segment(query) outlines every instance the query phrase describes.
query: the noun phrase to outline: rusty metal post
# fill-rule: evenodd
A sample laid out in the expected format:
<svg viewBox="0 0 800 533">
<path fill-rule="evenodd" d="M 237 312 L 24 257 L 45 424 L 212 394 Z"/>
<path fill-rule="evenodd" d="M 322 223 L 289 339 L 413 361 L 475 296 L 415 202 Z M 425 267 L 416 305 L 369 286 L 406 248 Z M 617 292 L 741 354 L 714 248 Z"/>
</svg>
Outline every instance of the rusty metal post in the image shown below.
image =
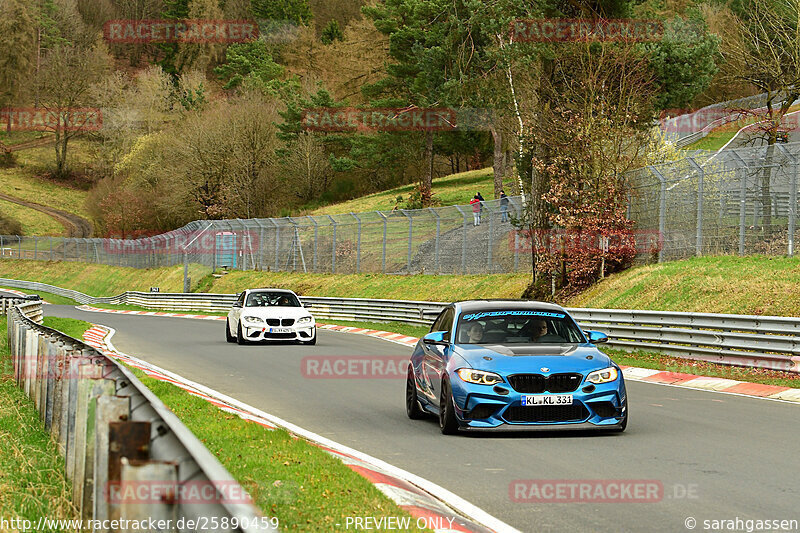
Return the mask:
<svg viewBox="0 0 800 533">
<path fill-rule="evenodd" d="M 114 422 L 126 422 L 130 416 L 130 398 L 117 396 L 100 396 L 97 400 L 95 415 L 95 429 L 93 482 L 94 494 L 92 519 L 101 521 L 109 519 L 109 503 L 108 499 L 109 477 L 109 425 Z M 104 533 L 109 530 L 96 530 L 96 533 Z"/>
</svg>

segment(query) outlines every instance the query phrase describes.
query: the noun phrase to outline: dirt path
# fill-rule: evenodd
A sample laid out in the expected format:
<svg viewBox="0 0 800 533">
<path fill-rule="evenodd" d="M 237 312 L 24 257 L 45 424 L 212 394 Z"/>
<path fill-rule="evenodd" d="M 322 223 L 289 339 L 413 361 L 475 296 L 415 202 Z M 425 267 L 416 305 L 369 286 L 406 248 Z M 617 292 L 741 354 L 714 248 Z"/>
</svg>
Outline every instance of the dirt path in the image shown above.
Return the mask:
<svg viewBox="0 0 800 533">
<path fill-rule="evenodd" d="M 5 147 L 7 152 L 14 152 L 32 148 L 46 146 L 55 143 L 55 136 L 48 136 L 36 139 L 35 139 L 18 144 Z"/>
<path fill-rule="evenodd" d="M 62 225 L 65 229 L 64 236 L 71 237 L 86 238 L 92 236 L 93 228 L 91 222 L 77 215 L 70 213 L 51 207 L 28 201 L 12 196 L 6 194 L 0 193 L 0 199 L 28 207 L 50 216 Z"/>
</svg>

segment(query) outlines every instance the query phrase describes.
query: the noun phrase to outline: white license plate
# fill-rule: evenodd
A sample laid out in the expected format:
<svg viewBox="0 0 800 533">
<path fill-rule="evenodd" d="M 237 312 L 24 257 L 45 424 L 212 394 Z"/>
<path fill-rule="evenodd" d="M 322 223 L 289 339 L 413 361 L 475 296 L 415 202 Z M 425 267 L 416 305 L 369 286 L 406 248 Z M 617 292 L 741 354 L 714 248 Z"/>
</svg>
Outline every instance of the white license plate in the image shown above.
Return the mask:
<svg viewBox="0 0 800 533">
<path fill-rule="evenodd" d="M 522 403 L 524 406 L 547 405 L 571 405 L 573 402 L 573 395 L 539 395 L 535 396 L 522 396 Z"/>
<path fill-rule="evenodd" d="M 292 333 L 292 329 L 290 328 L 274 327 L 270 327 L 268 332 L 271 333 Z"/>
</svg>

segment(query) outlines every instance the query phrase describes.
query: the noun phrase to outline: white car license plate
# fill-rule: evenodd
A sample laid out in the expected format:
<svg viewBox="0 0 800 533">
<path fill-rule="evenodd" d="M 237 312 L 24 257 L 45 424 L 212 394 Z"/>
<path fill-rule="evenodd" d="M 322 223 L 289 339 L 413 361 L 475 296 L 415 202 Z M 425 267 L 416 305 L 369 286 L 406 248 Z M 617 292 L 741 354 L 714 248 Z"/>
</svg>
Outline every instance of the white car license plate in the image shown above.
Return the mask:
<svg viewBox="0 0 800 533">
<path fill-rule="evenodd" d="M 573 395 L 539 395 L 535 396 L 523 396 L 522 403 L 524 406 L 547 405 L 571 405 L 573 402 Z"/>
<path fill-rule="evenodd" d="M 292 329 L 290 328 L 274 327 L 270 327 L 268 332 L 271 333 L 292 333 Z"/>
</svg>

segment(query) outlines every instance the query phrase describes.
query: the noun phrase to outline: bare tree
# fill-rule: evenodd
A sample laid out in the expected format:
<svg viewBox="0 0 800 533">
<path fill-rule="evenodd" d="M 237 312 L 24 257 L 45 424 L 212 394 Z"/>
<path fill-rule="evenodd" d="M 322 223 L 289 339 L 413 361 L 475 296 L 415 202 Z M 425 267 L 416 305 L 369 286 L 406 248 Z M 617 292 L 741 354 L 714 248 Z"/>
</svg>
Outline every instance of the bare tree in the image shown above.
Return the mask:
<svg viewBox="0 0 800 533">
<path fill-rule="evenodd" d="M 756 111 L 747 108 L 738 111 L 744 115 L 755 115 L 760 122 L 761 138 L 767 143 L 767 159 L 761 178 L 760 196 L 764 228 L 768 230 L 772 222 L 772 210 L 770 196 L 771 163 L 782 120 L 793 102 L 800 96 L 800 0 L 749 0 L 747 18 L 737 18 L 723 36 L 722 52 L 726 61 L 725 71 L 728 78 L 737 82 L 746 82 L 757 90 L 766 94 L 765 109 Z"/>
<path fill-rule="evenodd" d="M 91 87 L 102 78 L 107 66 L 107 57 L 103 50 L 97 47 L 85 48 L 76 46 L 60 45 L 48 52 L 44 59 L 36 80 L 41 107 L 45 109 L 49 117 L 47 128 L 55 134 L 56 169 L 55 176 L 64 178 L 69 172 L 67 163 L 68 143 L 72 138 L 96 127 L 97 113 L 78 113 L 74 111 L 91 104 Z"/>
</svg>

